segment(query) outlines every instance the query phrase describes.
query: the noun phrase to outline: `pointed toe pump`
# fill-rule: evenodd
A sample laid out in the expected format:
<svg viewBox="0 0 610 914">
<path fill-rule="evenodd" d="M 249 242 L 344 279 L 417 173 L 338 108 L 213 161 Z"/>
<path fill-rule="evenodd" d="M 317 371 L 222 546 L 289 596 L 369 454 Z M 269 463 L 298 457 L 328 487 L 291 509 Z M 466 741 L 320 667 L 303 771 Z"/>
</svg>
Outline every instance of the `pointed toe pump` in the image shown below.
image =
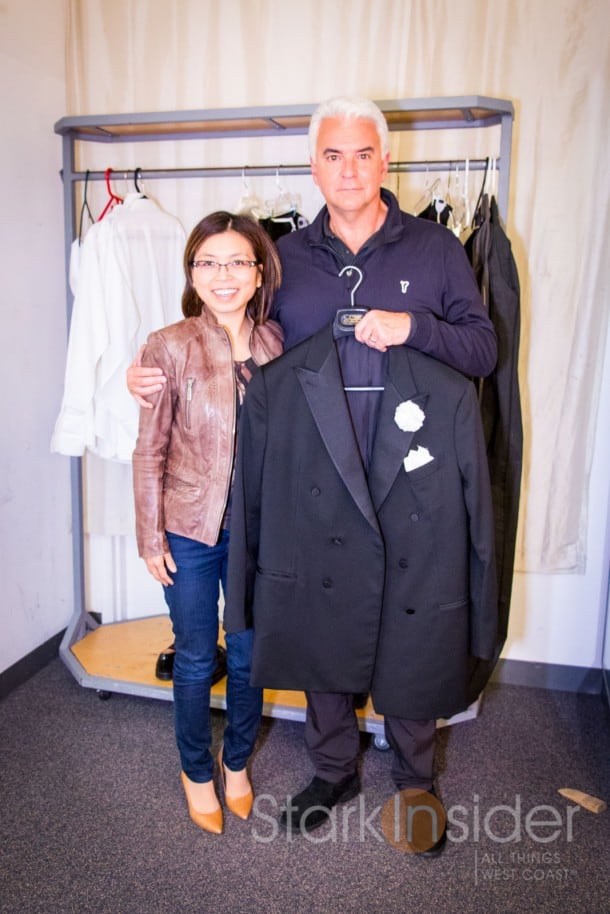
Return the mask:
<svg viewBox="0 0 610 914">
<path fill-rule="evenodd" d="M 228 794 L 227 791 L 225 768 L 223 760 L 223 752 L 221 748 L 218 759 L 227 808 L 235 815 L 243 820 L 247 820 L 252 812 L 254 798 L 251 786 L 245 794 L 235 797 Z"/>
<path fill-rule="evenodd" d="M 183 771 L 181 773 L 181 778 L 188 805 L 189 814 L 192 821 L 204 830 L 214 834 L 221 834 L 223 830 L 223 815 L 221 807 L 211 812 L 202 812 L 197 810 L 194 806 L 191 794 L 192 790 L 191 785 L 193 784 Z"/>
</svg>

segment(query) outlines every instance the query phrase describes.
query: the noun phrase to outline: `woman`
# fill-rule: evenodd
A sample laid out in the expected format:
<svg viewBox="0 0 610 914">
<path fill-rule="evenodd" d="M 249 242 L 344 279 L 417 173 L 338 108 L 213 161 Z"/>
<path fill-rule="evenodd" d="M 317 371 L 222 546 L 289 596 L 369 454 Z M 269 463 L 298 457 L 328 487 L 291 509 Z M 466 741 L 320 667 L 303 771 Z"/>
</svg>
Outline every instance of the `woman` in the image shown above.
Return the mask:
<svg viewBox="0 0 610 914">
<path fill-rule="evenodd" d="M 142 409 L 133 465 L 138 550 L 152 576 L 163 585 L 173 627 L 175 650 L 173 677 L 176 737 L 182 768 L 181 777 L 191 818 L 206 831 L 222 833 L 223 814 L 214 787 L 209 702 L 217 646 L 219 584 L 225 589 L 229 532 L 230 502 L 238 416 L 246 385 L 256 367 L 281 354 L 282 335 L 278 325 L 266 320 L 272 298 L 280 283 L 280 266 L 274 245 L 261 227 L 247 216 L 216 212 L 204 218 L 192 231 L 183 254 L 186 283 L 182 299 L 184 320 L 149 335 L 143 363 L 160 368 L 167 380 L 149 409 Z M 262 709 L 262 691 L 249 686 L 252 631 L 227 635 L 227 723 L 219 761 L 227 807 L 242 819 L 248 818 L 254 801 L 246 765 L 254 746 Z"/>
</svg>

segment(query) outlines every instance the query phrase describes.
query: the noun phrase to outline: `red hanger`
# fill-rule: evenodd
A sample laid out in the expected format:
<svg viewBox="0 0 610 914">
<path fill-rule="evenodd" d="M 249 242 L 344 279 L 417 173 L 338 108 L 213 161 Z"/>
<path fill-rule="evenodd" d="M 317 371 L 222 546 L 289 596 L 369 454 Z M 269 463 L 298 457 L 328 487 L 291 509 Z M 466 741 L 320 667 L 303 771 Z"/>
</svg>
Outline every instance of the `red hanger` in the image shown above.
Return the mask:
<svg viewBox="0 0 610 914">
<path fill-rule="evenodd" d="M 110 176 L 112 172 L 112 168 L 107 168 L 105 171 L 105 177 L 106 185 L 109 196 L 109 198 L 103 210 L 98 218 L 98 221 L 102 220 L 108 211 L 117 204 L 123 202 L 123 198 L 116 195 L 112 190 L 110 184 Z"/>
</svg>

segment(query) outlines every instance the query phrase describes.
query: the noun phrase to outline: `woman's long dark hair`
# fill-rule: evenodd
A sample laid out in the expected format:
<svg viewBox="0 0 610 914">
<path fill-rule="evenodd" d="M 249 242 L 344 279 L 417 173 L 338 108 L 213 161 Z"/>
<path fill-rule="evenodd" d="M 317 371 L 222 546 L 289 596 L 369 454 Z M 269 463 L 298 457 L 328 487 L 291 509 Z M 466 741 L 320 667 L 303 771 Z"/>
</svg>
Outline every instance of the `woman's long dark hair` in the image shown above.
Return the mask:
<svg viewBox="0 0 610 914">
<path fill-rule="evenodd" d="M 192 280 L 192 263 L 199 247 L 211 236 L 231 230 L 243 236 L 251 245 L 256 261 L 262 268 L 262 283 L 247 306 L 247 312 L 255 324 L 262 324 L 268 316 L 272 301 L 281 281 L 281 268 L 279 258 L 274 243 L 258 222 L 249 216 L 221 211 L 216 211 L 203 218 L 193 229 L 186 243 L 183 261 L 186 282 L 182 298 L 182 310 L 185 317 L 201 315 L 203 303 L 195 290 Z"/>
</svg>

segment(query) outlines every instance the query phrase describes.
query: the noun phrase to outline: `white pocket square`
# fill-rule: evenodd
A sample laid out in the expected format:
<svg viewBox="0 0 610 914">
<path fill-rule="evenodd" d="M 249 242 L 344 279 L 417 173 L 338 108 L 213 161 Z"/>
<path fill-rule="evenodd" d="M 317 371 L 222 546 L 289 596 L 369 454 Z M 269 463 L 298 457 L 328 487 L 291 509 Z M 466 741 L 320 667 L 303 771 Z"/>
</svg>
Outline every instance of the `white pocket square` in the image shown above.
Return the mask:
<svg viewBox="0 0 610 914">
<path fill-rule="evenodd" d="M 431 462 L 434 458 L 430 453 L 427 448 L 420 445 L 415 449 L 410 450 L 403 462 L 404 462 L 404 467 L 406 472 L 410 472 Z"/>
</svg>

